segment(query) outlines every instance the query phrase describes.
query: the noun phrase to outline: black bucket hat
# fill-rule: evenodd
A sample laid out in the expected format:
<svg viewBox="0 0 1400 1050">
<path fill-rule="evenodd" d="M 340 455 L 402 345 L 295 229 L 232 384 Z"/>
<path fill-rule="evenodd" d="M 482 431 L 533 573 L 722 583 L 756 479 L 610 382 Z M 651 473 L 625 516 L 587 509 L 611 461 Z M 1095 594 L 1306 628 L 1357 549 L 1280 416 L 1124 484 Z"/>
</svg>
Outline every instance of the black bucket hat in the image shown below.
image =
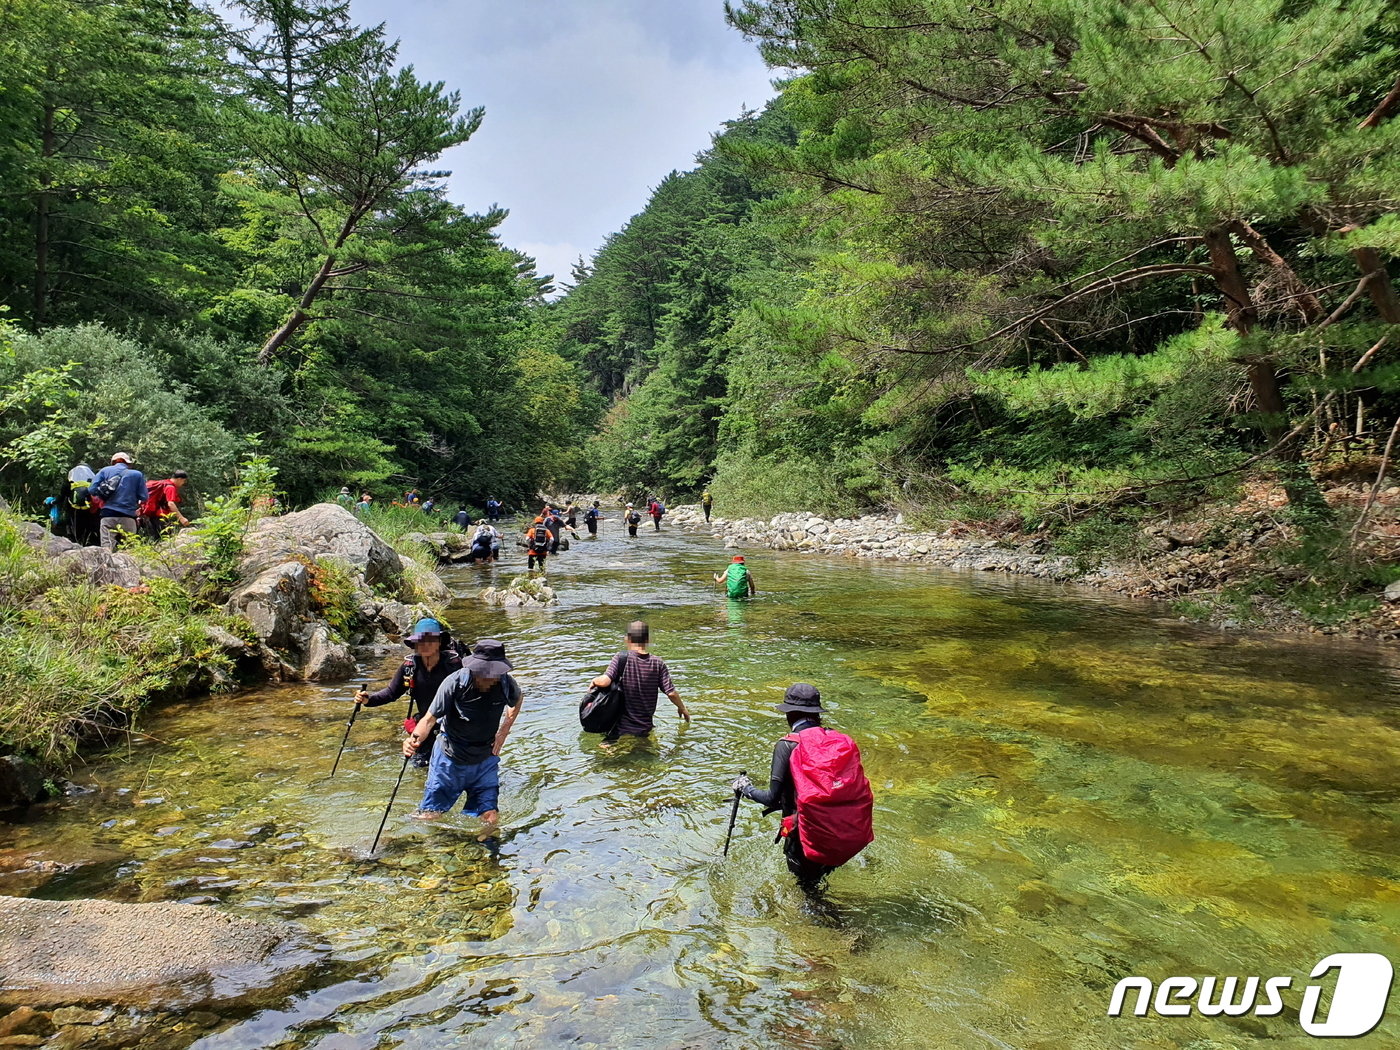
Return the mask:
<svg viewBox="0 0 1400 1050">
<path fill-rule="evenodd" d="M 480 639 L 475 645 L 470 654 L 463 662 L 463 667 L 473 673 L 478 673 L 487 678 L 498 678 L 513 669 L 513 665 L 506 657 L 504 643 L 493 639 Z"/>
<path fill-rule="evenodd" d="M 775 710 L 786 713 L 790 712 L 816 714 L 822 713 L 824 709 L 820 706 L 820 693 L 815 686 L 805 683 L 797 683 L 792 685 L 786 690 L 784 702 L 775 706 Z"/>
</svg>

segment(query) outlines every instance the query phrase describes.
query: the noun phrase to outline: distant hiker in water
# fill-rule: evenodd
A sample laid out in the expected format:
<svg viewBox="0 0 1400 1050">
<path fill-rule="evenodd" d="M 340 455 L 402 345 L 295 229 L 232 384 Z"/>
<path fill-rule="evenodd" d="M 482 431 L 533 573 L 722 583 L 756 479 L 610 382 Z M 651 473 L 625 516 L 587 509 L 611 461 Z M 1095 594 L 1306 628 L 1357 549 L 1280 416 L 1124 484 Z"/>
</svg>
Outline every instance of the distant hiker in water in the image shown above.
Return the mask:
<svg viewBox="0 0 1400 1050">
<path fill-rule="evenodd" d="M 738 599 L 756 594 L 756 588 L 752 574 L 748 571 L 743 555 L 735 555 L 725 571 L 714 575 L 715 583 L 725 582 L 727 598 Z"/>
<path fill-rule="evenodd" d="M 99 518 L 99 534 L 101 547 L 114 552 L 122 536 L 135 537 L 137 530 L 137 515 L 147 496 L 145 476 L 132 465 L 132 457 L 126 452 L 113 453 L 111 464 L 98 472 L 90 488 L 91 496 L 100 501 Z"/>
<path fill-rule="evenodd" d="M 469 512 L 465 504 L 461 504 L 458 511 L 454 516 L 453 521 L 462 532 L 466 533 L 471 523 Z"/>
<path fill-rule="evenodd" d="M 652 500 L 647 511 L 653 519 L 655 530 L 660 532 L 661 526 L 661 522 L 666 510 L 664 503 L 659 497 Z"/>
<path fill-rule="evenodd" d="M 500 519 L 502 504 L 493 498 L 488 498 L 485 504 L 488 520 L 493 522 Z"/>
<path fill-rule="evenodd" d="M 825 876 L 854 856 L 873 840 L 873 794 L 862 768 L 858 746 L 849 736 L 822 727 L 819 690 L 807 683 L 790 685 L 776 710 L 786 715 L 790 732 L 774 745 L 768 789 L 757 789 L 747 776 L 740 775 L 731 786 L 734 792 L 763 806 L 765 812 L 782 811 L 780 835 L 789 868 L 805 892 L 814 893 Z"/>
<path fill-rule="evenodd" d="M 642 519 L 640 513 L 635 510 L 633 503 L 627 503 L 624 518 L 628 528 L 628 536 L 634 538 L 637 536 L 637 528 Z"/>
<path fill-rule="evenodd" d="M 569 500 L 564 511 L 564 524 L 571 530 L 576 529 L 578 509 L 573 500 Z"/>
<path fill-rule="evenodd" d="M 597 536 L 598 522 L 605 519 L 600 510 L 600 501 L 594 500 L 592 506 L 586 510 L 584 517 L 584 522 L 590 536 Z"/>
<path fill-rule="evenodd" d="M 618 723 L 604 738 L 603 747 L 609 747 L 623 735 L 646 737 L 652 732 L 659 693 L 663 691 L 676 707 L 680 716 L 688 723 L 691 715 L 673 684 L 668 667 L 663 660 L 648 651 L 649 627 L 644 621 L 635 621 L 628 626 L 625 638 L 627 658 L 621 674 L 624 699 L 624 711 Z M 592 685 L 607 689 L 617 677 L 621 653 L 614 656 L 604 674 L 594 679 Z"/>
<path fill-rule="evenodd" d="M 472 545 L 469 555 L 469 561 L 499 561 L 501 534 L 485 519 L 481 519 L 472 540 Z"/>
<path fill-rule="evenodd" d="M 702 494 L 701 499 L 701 503 L 706 523 L 710 521 L 713 499 L 712 495 L 707 488 Z"/>
<path fill-rule="evenodd" d="M 445 679 L 428 710 L 403 744 L 403 754 L 413 757 L 437 727 L 441 733 L 433 749 L 425 792 L 416 819 L 427 820 L 439 819 L 465 794 L 464 814 L 481 817 L 484 838 L 494 832 L 498 819 L 499 755 L 521 709 L 522 691 L 509 672 L 514 665 L 507 659 L 503 642 L 482 638 L 462 662 L 462 668 Z"/>
<path fill-rule="evenodd" d="M 543 516 L 537 516 L 525 532 L 525 546 L 527 553 L 527 571 L 533 571 L 537 561 L 541 573 L 545 570 L 546 559 L 549 553 L 553 538 L 547 527 Z"/>
<path fill-rule="evenodd" d="M 462 668 L 462 661 L 453 649 L 447 628 L 436 619 L 423 617 L 414 626 L 413 630 L 403 641 L 413 651 L 403 662 L 388 685 L 372 693 L 361 690 L 355 694 L 355 703 L 374 708 L 389 703 L 408 693 L 410 697 L 405 725 L 405 732 L 412 732 L 411 726 L 427 712 L 438 690 L 447 677 Z M 435 731 L 424 737 L 424 744 L 413 760 L 417 767 L 427 767 L 437 735 Z"/>
</svg>

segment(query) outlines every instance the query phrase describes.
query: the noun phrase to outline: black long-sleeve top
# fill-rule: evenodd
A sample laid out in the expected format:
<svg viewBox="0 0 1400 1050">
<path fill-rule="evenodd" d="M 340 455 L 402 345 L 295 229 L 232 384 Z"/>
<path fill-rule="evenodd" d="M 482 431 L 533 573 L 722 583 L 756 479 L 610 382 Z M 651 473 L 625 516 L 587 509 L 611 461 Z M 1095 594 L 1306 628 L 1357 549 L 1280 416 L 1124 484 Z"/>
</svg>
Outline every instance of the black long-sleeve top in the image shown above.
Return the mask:
<svg viewBox="0 0 1400 1050">
<path fill-rule="evenodd" d="M 411 690 L 406 684 L 408 661 L 401 663 L 392 680 L 387 686 L 370 694 L 365 706 L 372 707 L 381 706 L 401 697 L 406 691 L 410 693 L 419 718 L 426 713 L 443 681 L 462 667 L 461 659 L 454 653 L 444 652 L 431 670 L 427 669 L 419 655 L 413 654 L 413 680 Z"/>
<path fill-rule="evenodd" d="M 780 810 L 784 817 L 796 812 L 795 788 L 791 773 L 791 756 L 796 747 L 796 742 L 785 737 L 774 744 L 769 787 L 766 791 L 752 785 L 742 790 L 743 796 L 764 806 L 764 814 Z M 819 725 L 818 721 L 803 718 L 792 725 L 789 731 L 794 734 Z"/>
</svg>

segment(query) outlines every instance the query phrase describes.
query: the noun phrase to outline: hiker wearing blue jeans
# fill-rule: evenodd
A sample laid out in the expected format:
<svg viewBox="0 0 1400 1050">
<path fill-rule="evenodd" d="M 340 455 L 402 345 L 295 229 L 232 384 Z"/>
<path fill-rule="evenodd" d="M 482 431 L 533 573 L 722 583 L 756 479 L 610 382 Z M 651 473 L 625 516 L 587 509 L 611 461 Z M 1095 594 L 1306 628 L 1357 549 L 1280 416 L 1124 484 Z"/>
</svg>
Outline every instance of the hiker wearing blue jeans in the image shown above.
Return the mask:
<svg viewBox="0 0 1400 1050">
<path fill-rule="evenodd" d="M 483 836 L 490 836 L 498 820 L 499 755 L 521 708 L 522 694 L 516 681 L 507 673 L 513 668 L 500 641 L 482 638 L 463 661 L 462 669 L 446 678 L 426 713 L 403 744 L 404 756 L 412 756 L 437 725 L 441 731 L 432 755 L 423 799 L 415 818 L 430 821 L 444 816 L 465 793 L 464 814 L 482 818 Z"/>
</svg>

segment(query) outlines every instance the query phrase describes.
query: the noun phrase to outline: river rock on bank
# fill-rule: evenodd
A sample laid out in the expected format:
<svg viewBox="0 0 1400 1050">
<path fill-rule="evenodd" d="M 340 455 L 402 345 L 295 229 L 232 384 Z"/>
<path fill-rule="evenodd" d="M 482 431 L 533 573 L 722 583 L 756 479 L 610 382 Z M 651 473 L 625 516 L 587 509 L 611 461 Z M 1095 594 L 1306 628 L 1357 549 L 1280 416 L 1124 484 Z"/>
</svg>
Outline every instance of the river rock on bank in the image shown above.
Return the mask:
<svg viewBox="0 0 1400 1050">
<path fill-rule="evenodd" d="M 0 1005 L 42 1007 L 103 1003 L 124 1006 L 193 1006 L 236 999 L 251 991 L 274 986 L 281 975 L 309 961 L 309 954 L 298 950 L 292 929 L 239 918 L 203 907 L 171 903 L 129 904 L 93 900 L 51 901 L 0 896 Z"/>
<path fill-rule="evenodd" d="M 958 569 L 1005 572 L 1055 580 L 1070 580 L 1079 574 L 1073 559 L 1046 553 L 1044 545 L 1033 539 L 1013 544 L 991 538 L 960 536 L 953 531 L 918 531 L 907 525 L 901 514 L 876 514 L 850 519 L 827 519 L 805 512 L 778 514 L 767 520 L 752 518 L 730 519 L 714 517 L 706 524 L 701 507 L 692 505 L 674 508 L 665 519 L 680 528 L 706 530 L 723 538 L 727 548 L 759 547 L 781 550 L 942 565 Z"/>
<path fill-rule="evenodd" d="M 335 503 L 320 503 L 297 513 L 261 518 L 245 537 L 245 553 L 241 567 L 245 577 L 284 562 L 295 560 L 299 556 L 312 559 L 333 558 L 351 567 L 369 586 L 396 590 L 403 585 L 404 565 L 398 553 L 346 508 Z"/>
<path fill-rule="evenodd" d="M 368 526 L 339 504 L 318 504 L 304 511 L 260 520 L 245 538 L 245 553 L 241 563 L 242 580 L 231 594 L 227 608 L 248 620 L 260 641 L 259 654 L 264 672 L 273 679 L 288 681 L 338 681 L 350 677 L 356 668 L 352 642 L 375 644 L 406 632 L 417 619 L 434 613 L 421 600 L 445 605 L 452 595 L 437 577 L 406 561 Z M 357 592 L 351 614 L 359 620 L 354 638 L 337 638 L 317 611 L 316 567 L 328 563 L 336 563 L 353 576 Z M 387 589 L 393 597 L 381 597 Z"/>
</svg>

